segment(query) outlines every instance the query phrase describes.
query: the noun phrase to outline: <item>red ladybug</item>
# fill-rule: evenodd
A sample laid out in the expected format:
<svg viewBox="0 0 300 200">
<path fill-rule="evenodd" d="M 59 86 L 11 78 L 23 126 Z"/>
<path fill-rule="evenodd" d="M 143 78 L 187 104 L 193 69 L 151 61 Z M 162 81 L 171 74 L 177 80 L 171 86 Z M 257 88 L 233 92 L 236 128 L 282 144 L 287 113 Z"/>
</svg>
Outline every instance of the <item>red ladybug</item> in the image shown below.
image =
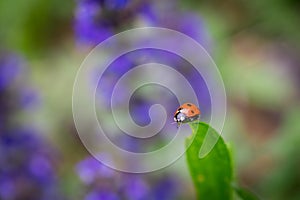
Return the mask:
<svg viewBox="0 0 300 200">
<path fill-rule="evenodd" d="M 174 120 L 177 124 L 179 127 L 181 123 L 182 123 L 193 122 L 191 121 L 199 120 L 200 116 L 200 111 L 198 107 L 191 103 L 184 103 L 177 109 L 174 115 Z"/>
</svg>

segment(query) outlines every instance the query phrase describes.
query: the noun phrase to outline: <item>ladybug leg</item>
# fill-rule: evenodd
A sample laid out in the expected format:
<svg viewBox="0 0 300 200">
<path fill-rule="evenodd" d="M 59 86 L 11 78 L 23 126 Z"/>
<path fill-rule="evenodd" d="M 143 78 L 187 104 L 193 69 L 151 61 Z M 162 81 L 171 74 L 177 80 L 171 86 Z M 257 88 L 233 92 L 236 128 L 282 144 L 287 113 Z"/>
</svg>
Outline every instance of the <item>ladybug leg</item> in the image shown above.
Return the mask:
<svg viewBox="0 0 300 200">
<path fill-rule="evenodd" d="M 178 121 L 177 124 L 177 128 L 179 128 L 181 124 L 182 123 Z"/>
</svg>

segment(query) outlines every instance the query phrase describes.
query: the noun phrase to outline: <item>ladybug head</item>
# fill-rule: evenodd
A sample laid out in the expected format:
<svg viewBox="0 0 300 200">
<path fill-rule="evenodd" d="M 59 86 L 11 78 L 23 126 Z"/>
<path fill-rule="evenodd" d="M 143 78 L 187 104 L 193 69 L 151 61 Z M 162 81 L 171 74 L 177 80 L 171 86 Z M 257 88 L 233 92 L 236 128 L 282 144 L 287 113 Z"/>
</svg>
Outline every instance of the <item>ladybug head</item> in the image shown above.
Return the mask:
<svg viewBox="0 0 300 200">
<path fill-rule="evenodd" d="M 179 113 L 175 114 L 174 119 L 174 121 L 178 123 L 182 123 L 186 121 L 186 115 L 184 113 L 178 112 Z"/>
</svg>

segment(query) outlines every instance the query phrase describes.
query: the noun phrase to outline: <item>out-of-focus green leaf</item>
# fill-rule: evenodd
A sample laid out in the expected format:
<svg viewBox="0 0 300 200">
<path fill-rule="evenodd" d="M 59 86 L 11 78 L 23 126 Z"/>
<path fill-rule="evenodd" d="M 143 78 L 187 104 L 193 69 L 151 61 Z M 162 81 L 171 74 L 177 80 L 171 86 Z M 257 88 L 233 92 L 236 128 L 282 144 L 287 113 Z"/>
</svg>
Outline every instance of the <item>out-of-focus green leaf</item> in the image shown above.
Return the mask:
<svg viewBox="0 0 300 200">
<path fill-rule="evenodd" d="M 72 30 L 72 19 L 75 1 L 69 0 L 62 1 L 58 0 L 45 1 L 33 0 L 26 0 L 2 1 L 0 0 L 0 37 L 1 47 L 8 49 L 12 49 L 25 54 L 28 56 L 40 57 L 41 53 L 46 53 L 53 48 L 55 49 L 71 36 Z"/>
<path fill-rule="evenodd" d="M 188 147 L 186 154 L 189 168 L 196 190 L 197 195 L 197 199 L 203 199 L 216 200 L 220 199 L 225 200 L 232 199 L 233 195 L 233 190 L 231 184 L 233 176 L 232 173 L 232 166 L 230 154 L 228 149 L 226 145 L 223 140 L 216 131 L 206 124 L 201 122 L 197 123 L 191 123 L 190 125 L 193 133 L 186 141 L 186 147 Z M 199 157 L 199 151 L 203 143 L 206 134 L 211 134 L 215 137 L 219 137 L 218 141 L 210 153 L 205 157 L 201 159 Z"/>
</svg>

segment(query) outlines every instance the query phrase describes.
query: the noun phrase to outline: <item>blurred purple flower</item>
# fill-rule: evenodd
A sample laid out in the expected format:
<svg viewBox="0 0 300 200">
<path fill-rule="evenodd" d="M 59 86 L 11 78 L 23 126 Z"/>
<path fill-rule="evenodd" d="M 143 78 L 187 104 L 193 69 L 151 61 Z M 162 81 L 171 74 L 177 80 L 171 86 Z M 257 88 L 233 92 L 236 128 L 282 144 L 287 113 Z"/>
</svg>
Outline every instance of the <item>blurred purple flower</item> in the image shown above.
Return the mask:
<svg viewBox="0 0 300 200">
<path fill-rule="evenodd" d="M 150 119 L 151 120 L 148 113 L 151 106 L 152 105 L 155 103 L 145 99 L 141 97 L 133 97 L 132 100 L 129 105 L 129 109 L 133 118 L 135 122 L 136 123 L 141 126 L 144 126 L 150 123 Z"/>
<path fill-rule="evenodd" d="M 93 157 L 89 157 L 78 163 L 76 171 L 83 183 L 89 188 L 85 197 L 86 200 L 102 199 L 105 200 L 125 199 L 132 200 L 164 200 L 175 199 L 179 196 L 180 192 L 179 187 L 179 182 L 175 178 L 170 175 L 164 175 L 155 180 L 153 178 L 149 179 L 146 175 L 142 175 L 123 173 L 115 171 L 105 166 Z M 108 170 L 106 176 L 104 173 Z"/>
<path fill-rule="evenodd" d="M 78 0 L 77 7 L 75 25 L 75 32 L 79 41 L 94 45 L 112 35 L 122 30 L 122 26 L 130 29 L 131 25 L 135 26 L 134 22 L 140 21 L 144 22 L 144 26 L 155 26 L 169 28 L 186 34 L 200 43 L 209 50 L 210 40 L 200 16 L 195 13 L 189 12 L 185 12 L 180 9 L 177 1 L 167 1 L 169 2 L 150 0 L 152 1 L 110 1 L 114 5 L 120 6 L 108 6 L 108 1 L 100 0 Z M 144 49 L 128 53 L 118 58 L 110 65 L 98 83 L 98 93 L 105 97 L 107 107 L 110 107 L 111 97 L 114 86 L 121 76 L 131 69 L 138 65 L 151 62 L 158 62 L 175 68 L 185 75 L 190 82 L 197 94 L 203 114 L 206 115 L 210 113 L 210 96 L 204 80 L 195 70 L 186 70 L 193 67 L 181 58 L 171 53 L 160 50 Z M 145 124 L 149 123 L 149 118 L 145 111 L 149 104 L 146 99 L 141 99 L 137 105 L 132 104 L 134 112 L 131 112 L 138 124 Z M 165 104 L 168 104 L 171 110 L 168 110 L 168 113 L 173 113 L 173 110 L 179 106 L 177 101 L 170 101 L 167 99 Z M 126 84 L 121 94 L 118 94 L 121 105 L 123 95 L 127 93 Z M 173 47 L 180 48 L 180 45 Z"/>
<path fill-rule="evenodd" d="M 27 79 L 26 74 L 26 66 L 25 62 L 21 57 L 11 53 L 6 53 L 4 54 L 0 54 L 0 134 L 2 129 L 6 126 L 11 123 L 11 118 L 19 112 L 23 111 L 24 109 L 31 108 L 39 103 L 38 93 L 33 89 L 26 84 Z"/>
<path fill-rule="evenodd" d="M 105 27 L 101 24 L 96 24 L 96 19 L 100 12 L 101 12 L 101 8 L 100 1 L 86 0 L 80 0 L 78 3 L 75 15 L 75 34 L 79 44 L 92 44 L 101 42 L 112 34 L 112 30 L 110 30 L 110 27 Z"/>
<path fill-rule="evenodd" d="M 114 170 L 106 166 L 101 163 L 96 159 L 92 157 L 88 157 L 77 164 L 76 169 L 76 171 L 82 181 L 86 184 L 91 184 L 100 178 L 111 178 L 114 174 Z M 106 159 L 109 159 L 108 156 L 106 156 Z"/>
<path fill-rule="evenodd" d="M 139 17 L 143 16 L 143 18 L 148 19 L 149 22 L 154 21 L 154 17 L 149 5 L 148 1 L 108 0 L 78 0 L 76 9 L 75 14 L 75 23 L 74 21 L 75 36 L 79 46 L 83 45 L 94 46 L 111 36 L 120 31 L 124 30 L 124 27 L 129 27 L 137 21 Z"/>
<path fill-rule="evenodd" d="M 117 194 L 113 192 L 105 190 L 101 190 L 97 191 L 93 191 L 86 195 L 85 200 L 119 200 L 122 198 L 119 198 Z"/>
<path fill-rule="evenodd" d="M 38 93 L 37 93 L 35 89 L 27 87 L 28 88 L 23 88 L 21 92 L 20 90 L 20 105 L 24 108 L 30 108 L 34 107 L 40 103 L 40 97 Z"/>
<path fill-rule="evenodd" d="M 200 43 L 207 49 L 209 49 L 210 41 L 201 19 L 197 14 L 181 11 L 176 1 L 116 1 L 111 1 L 95 0 L 78 0 L 75 16 L 75 32 L 76 40 L 80 45 L 84 44 L 92 47 L 109 37 L 123 30 L 139 26 L 155 26 L 169 28 L 186 34 Z M 97 199 L 137 199 L 150 200 L 160 199 L 164 200 L 171 199 L 176 199 L 180 193 L 178 181 L 173 176 L 162 176 L 156 180 L 148 179 L 144 176 L 111 172 L 109 168 L 105 166 L 93 158 L 86 158 L 77 165 L 76 171 L 82 181 L 88 188 L 86 199 L 90 200 Z M 171 53 L 162 50 L 146 49 L 130 52 L 125 55 L 121 56 L 108 67 L 99 81 L 97 91 L 104 99 L 107 105 L 104 109 L 110 108 L 112 93 L 115 85 L 122 75 L 131 69 L 138 65 L 151 62 L 161 63 L 172 67 L 180 72 L 190 83 L 196 92 L 200 103 L 200 107 L 205 113 L 209 113 L 210 105 L 210 96 L 204 81 L 192 66 L 183 59 Z M 165 88 L 145 97 L 137 93 L 132 96 L 129 107 L 133 119 L 140 125 L 144 125 L 149 124 L 150 120 L 148 113 L 150 106 L 156 103 L 163 104 L 170 116 L 174 113 L 175 109 L 179 106 L 176 98 L 170 91 L 166 92 Z M 123 149 L 136 152 L 140 152 L 140 147 L 150 147 L 138 139 L 126 135 L 113 139 L 119 140 Z M 123 85 L 122 93 L 118 94 L 120 106 L 124 105 L 123 99 L 123 95 L 127 93 L 129 86 Z M 180 45 L 176 43 L 173 48 L 180 48 Z M 108 182 L 113 183 L 108 188 L 106 184 Z M 170 127 L 172 123 L 167 123 L 165 127 Z M 93 76 L 92 81 L 98 78 Z M 159 140 L 154 143 L 159 145 Z M 161 131 L 167 132 L 165 128 Z"/>
<path fill-rule="evenodd" d="M 128 0 L 100 0 L 100 1 L 104 8 L 108 9 L 109 10 L 118 10 L 122 9 L 128 4 Z"/>
<path fill-rule="evenodd" d="M 14 181 L 10 178 L 2 176 L 0 178 L 0 195 L 1 199 L 12 199 L 14 198 L 15 190 L 16 189 L 15 186 Z"/>
<path fill-rule="evenodd" d="M 96 0 L 79 0 L 77 4 L 77 8 L 75 14 L 75 33 L 78 40 L 79 44 L 84 43 L 93 45 L 98 43 L 104 40 L 113 34 L 113 24 L 108 23 L 109 19 L 107 15 L 112 12 L 116 12 L 113 10 L 108 10 L 111 6 L 107 5 L 108 1 Z"/>
<path fill-rule="evenodd" d="M 34 99 L 30 96 L 35 96 L 35 91 L 31 90 L 29 92 L 28 88 L 24 82 L 26 80 L 25 73 L 25 69 L 24 61 L 14 54 L 1 54 L 0 57 L 0 141 L 0 199 L 6 200 L 19 199 L 44 200 L 57 199 L 63 199 L 62 195 L 58 187 L 58 181 L 54 166 L 55 162 L 54 151 L 43 139 L 39 137 L 37 131 L 30 126 L 22 127 L 13 119 Z"/>
<path fill-rule="evenodd" d="M 150 199 L 149 191 L 149 187 L 147 183 L 142 179 L 136 175 L 129 175 L 127 178 L 125 174 L 124 176 L 125 176 L 123 180 L 124 180 L 123 186 L 124 194 L 126 199 L 135 200 L 141 200 Z"/>
<path fill-rule="evenodd" d="M 6 130 L 5 132 L 1 132 L 0 139 L 0 185 L 2 186 L 0 190 L 0 199 L 44 199 L 48 196 L 58 196 L 62 199 L 59 189 L 57 186 L 58 181 L 54 171 L 54 160 L 48 145 L 44 143 L 42 139 L 38 137 L 34 131 L 30 129 L 19 129 L 15 130 Z"/>
<path fill-rule="evenodd" d="M 111 36 L 121 31 L 138 26 L 154 26 L 172 29 L 186 34 L 202 44 L 205 48 L 209 48 L 210 40 L 199 15 L 191 12 L 184 12 L 179 8 L 177 1 L 169 1 L 167 2 L 151 0 L 147 1 L 119 0 L 114 0 L 110 1 L 106 0 L 78 0 L 75 15 L 75 20 L 74 24 L 75 34 L 77 41 L 80 45 L 84 44 L 90 46 L 94 46 Z M 141 21 L 141 25 L 137 23 Z"/>
<path fill-rule="evenodd" d="M 19 57 L 15 55 L 11 54 L 1 54 L 0 57 L 0 91 L 5 89 L 11 85 L 17 78 L 17 77 L 21 75 L 22 71 L 22 68 L 24 68 L 24 64 L 23 60 Z"/>
<path fill-rule="evenodd" d="M 156 24 L 157 26 L 167 28 L 178 31 L 187 35 L 195 40 L 201 44 L 205 49 L 209 51 L 210 47 L 210 39 L 209 35 L 199 14 L 194 13 L 189 11 L 190 12 L 184 12 L 180 10 L 176 4 L 170 7 L 168 6 L 162 6 L 162 8 L 157 8 L 156 16 L 157 14 Z"/>
<path fill-rule="evenodd" d="M 34 157 L 30 159 L 29 164 L 29 170 L 33 176 L 40 178 L 42 180 L 49 180 L 49 177 L 53 177 L 54 175 L 54 171 L 52 166 L 49 160 L 45 156 L 41 155 L 35 155 Z"/>
<path fill-rule="evenodd" d="M 179 188 L 179 184 L 177 180 L 173 177 L 169 176 L 164 176 L 166 177 L 161 178 L 161 180 L 157 182 L 157 183 L 154 187 L 154 199 L 165 200 L 172 200 L 179 196 L 180 192 Z"/>
</svg>

